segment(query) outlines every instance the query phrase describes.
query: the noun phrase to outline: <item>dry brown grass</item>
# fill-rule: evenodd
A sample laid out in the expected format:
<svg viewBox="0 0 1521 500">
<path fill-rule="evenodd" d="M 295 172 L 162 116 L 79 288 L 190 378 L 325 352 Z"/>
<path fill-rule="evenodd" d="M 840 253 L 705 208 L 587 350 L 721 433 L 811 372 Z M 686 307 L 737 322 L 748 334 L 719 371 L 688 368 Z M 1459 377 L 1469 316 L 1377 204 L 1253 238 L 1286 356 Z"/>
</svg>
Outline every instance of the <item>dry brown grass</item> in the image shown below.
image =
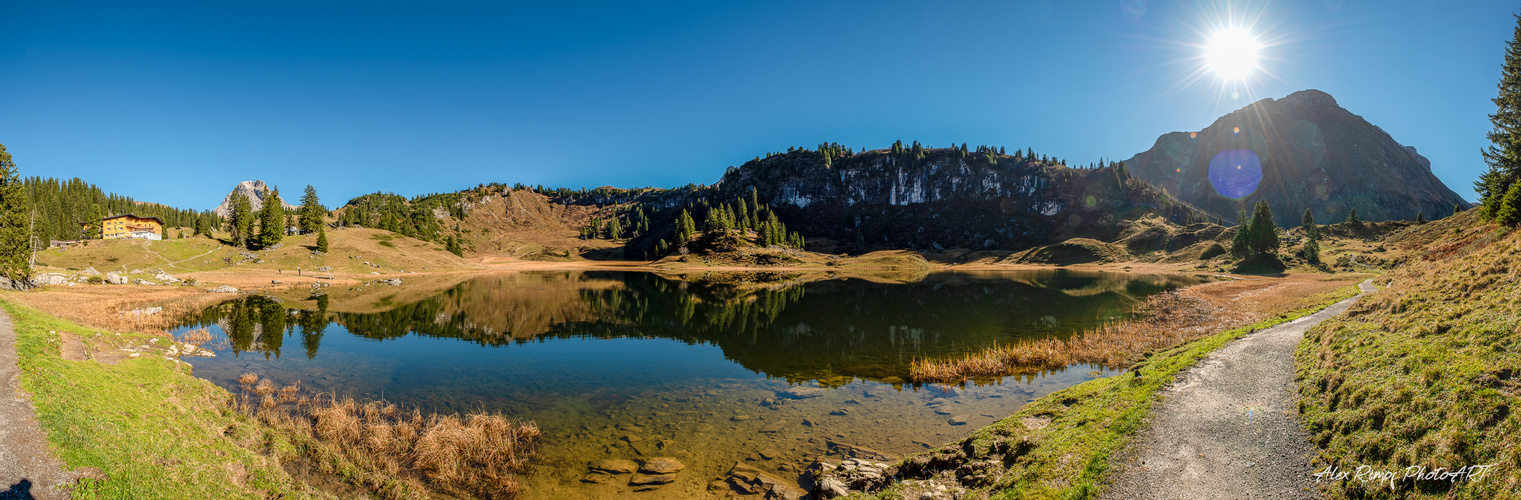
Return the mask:
<svg viewBox="0 0 1521 500">
<path fill-rule="evenodd" d="M 1116 368 L 1126 367 L 1144 358 L 1146 353 L 1174 346 L 1218 332 L 1254 323 L 1275 314 L 1281 314 L 1321 301 L 1324 295 L 1353 281 L 1322 281 L 1311 277 L 1299 276 L 1279 279 L 1245 279 L 1204 284 L 1152 296 L 1146 300 L 1133 319 L 1111 323 L 1063 339 L 1049 338 L 1021 341 L 1010 345 L 998 346 L 958 358 L 914 361 L 911 366 L 911 378 L 916 382 L 958 382 L 971 379 L 1038 373 L 1081 363 Z"/>
<path fill-rule="evenodd" d="M 52 315 L 80 324 L 117 332 L 164 333 L 176 326 L 186 315 L 200 312 L 208 307 L 238 297 L 233 294 L 216 294 L 194 287 L 92 285 L 94 286 L 58 287 L 35 291 L 7 293 L 6 297 Z M 131 311 L 162 306 L 162 311 L 146 314 L 136 314 Z"/>
<path fill-rule="evenodd" d="M 340 400 L 328 394 L 306 394 L 296 383 L 279 388 L 271 381 L 248 372 L 238 379 L 244 391 L 234 401 L 240 410 L 265 424 L 288 433 L 322 473 L 341 475 L 387 498 L 417 498 L 440 492 L 462 497 L 512 498 L 522 490 L 515 476 L 526 471 L 535 452 L 540 432 L 534 423 L 513 421 L 500 414 L 442 415 L 403 410 L 386 401 L 374 401 L 361 404 L 350 398 Z"/>
</svg>

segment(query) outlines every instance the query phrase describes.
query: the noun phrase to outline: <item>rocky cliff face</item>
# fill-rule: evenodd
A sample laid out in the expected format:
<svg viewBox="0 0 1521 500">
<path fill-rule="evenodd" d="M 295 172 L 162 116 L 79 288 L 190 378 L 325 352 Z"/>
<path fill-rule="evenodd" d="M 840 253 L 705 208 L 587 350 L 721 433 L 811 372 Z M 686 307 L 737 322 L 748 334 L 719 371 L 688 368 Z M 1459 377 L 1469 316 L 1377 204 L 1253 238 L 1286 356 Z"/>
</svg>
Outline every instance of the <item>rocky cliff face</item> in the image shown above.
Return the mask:
<svg viewBox="0 0 1521 500">
<path fill-rule="evenodd" d="M 1161 136 L 1151 149 L 1123 162 L 1136 176 L 1189 204 L 1231 220 L 1239 209 L 1265 199 L 1273 209 L 1279 226 L 1299 226 L 1303 210 L 1311 208 L 1319 222 L 1342 221 L 1354 207 L 1362 220 L 1413 220 L 1420 211 L 1428 218 L 1445 217 L 1458 204 L 1469 205 L 1432 174 L 1430 161 L 1418 154 L 1414 147 L 1402 146 L 1381 129 L 1338 105 L 1332 96 L 1317 90 L 1302 90 L 1279 100 L 1265 99 L 1229 114 L 1199 132 L 1174 132 Z"/>
<path fill-rule="evenodd" d="M 840 156 L 802 149 L 754 160 L 728 172 L 717 187 L 721 199 L 744 195 L 754 185 L 762 202 L 770 204 L 793 231 L 797 230 L 812 241 L 833 240 L 839 251 L 861 251 L 880 248 L 919 248 L 1021 249 L 1073 237 L 1115 238 L 1125 221 L 1145 213 L 1159 213 L 1180 223 L 1189 220 L 1193 211 L 1115 168 L 1073 169 L 1043 161 L 989 152 L 967 153 L 947 148 L 897 152 L 880 150 Z"/>
<path fill-rule="evenodd" d="M 241 181 L 229 194 L 225 196 L 223 202 L 212 211 L 217 215 L 223 217 L 231 216 L 231 202 L 234 195 L 240 193 L 248 198 L 254 211 L 262 209 L 265 198 L 269 195 L 270 189 L 262 180 Z M 282 205 L 287 210 L 293 210 L 297 207 L 285 201 L 286 195 L 282 195 Z"/>
</svg>

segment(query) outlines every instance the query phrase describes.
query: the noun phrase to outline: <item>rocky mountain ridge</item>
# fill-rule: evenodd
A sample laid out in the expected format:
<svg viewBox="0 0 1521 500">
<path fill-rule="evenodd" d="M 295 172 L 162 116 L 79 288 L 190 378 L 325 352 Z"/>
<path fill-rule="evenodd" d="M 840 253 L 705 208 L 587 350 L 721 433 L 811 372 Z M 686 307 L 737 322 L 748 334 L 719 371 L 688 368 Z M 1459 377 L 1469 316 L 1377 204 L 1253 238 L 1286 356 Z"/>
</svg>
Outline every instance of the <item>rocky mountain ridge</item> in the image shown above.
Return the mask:
<svg viewBox="0 0 1521 500">
<path fill-rule="evenodd" d="M 261 180 L 242 181 L 230 192 L 225 196 L 223 201 L 213 210 L 214 214 L 221 217 L 229 217 L 232 211 L 231 204 L 234 195 L 241 193 L 249 199 L 253 211 L 257 211 L 263 208 L 265 198 L 269 195 L 271 189 Z M 282 206 L 287 210 L 294 210 L 296 206 L 289 204 L 286 199 L 287 195 L 282 195 Z"/>
<path fill-rule="evenodd" d="M 1356 209 L 1361 219 L 1370 221 L 1414 220 L 1419 212 L 1429 219 L 1449 215 L 1455 205 L 1470 206 L 1432 174 L 1430 160 L 1420 155 L 1413 146 L 1401 145 L 1382 129 L 1341 107 L 1331 95 L 1314 89 L 1296 92 L 1281 99 L 1266 98 L 1223 116 L 1199 132 L 1171 132 L 1160 136 L 1152 148 L 1123 162 L 1136 176 L 1189 204 L 1231 220 L 1239 209 L 1265 199 L 1273 209 L 1279 226 L 1298 226 L 1304 209 L 1312 209 L 1318 222 L 1345 220 L 1350 210 Z"/>
</svg>

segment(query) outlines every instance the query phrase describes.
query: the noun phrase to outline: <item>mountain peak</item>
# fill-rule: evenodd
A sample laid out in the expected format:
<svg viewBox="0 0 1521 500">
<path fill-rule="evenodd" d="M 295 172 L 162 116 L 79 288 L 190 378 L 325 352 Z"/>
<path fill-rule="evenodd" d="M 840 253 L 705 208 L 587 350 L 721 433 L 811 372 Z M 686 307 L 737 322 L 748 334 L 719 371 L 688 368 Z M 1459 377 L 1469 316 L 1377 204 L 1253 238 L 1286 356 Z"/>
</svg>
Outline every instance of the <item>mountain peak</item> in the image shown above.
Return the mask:
<svg viewBox="0 0 1521 500">
<path fill-rule="evenodd" d="M 240 193 L 249 199 L 253 212 L 262 209 L 265 200 L 271 190 L 263 180 L 250 180 L 238 183 L 224 198 L 223 202 L 212 211 L 217 215 L 223 217 L 231 216 L 231 202 L 234 195 Z M 282 206 L 289 211 L 297 207 L 288 203 L 282 198 Z"/>
<path fill-rule="evenodd" d="M 1316 89 L 1308 89 L 1295 92 L 1277 101 L 1282 104 L 1306 107 L 1323 108 L 1335 108 L 1340 107 L 1334 97 L 1327 93 Z"/>
</svg>

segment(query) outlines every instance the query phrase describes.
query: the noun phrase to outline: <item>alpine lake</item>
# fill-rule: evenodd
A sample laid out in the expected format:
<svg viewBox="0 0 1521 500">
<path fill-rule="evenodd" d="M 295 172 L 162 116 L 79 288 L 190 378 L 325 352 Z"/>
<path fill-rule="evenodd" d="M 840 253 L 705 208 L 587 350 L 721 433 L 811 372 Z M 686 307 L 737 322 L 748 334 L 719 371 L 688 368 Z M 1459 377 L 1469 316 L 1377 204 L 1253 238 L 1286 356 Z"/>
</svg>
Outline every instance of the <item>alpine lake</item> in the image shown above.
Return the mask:
<svg viewBox="0 0 1521 500">
<path fill-rule="evenodd" d="M 209 308 L 173 331 L 179 336 L 203 327 L 212 335 L 215 358 L 190 358 L 196 375 L 238 393 L 238 376 L 249 371 L 282 385 L 298 381 L 304 389 L 364 400 L 381 399 L 427 412 L 497 412 L 537 423 L 543 432 L 536 468 L 523 479 L 527 498 L 619 498 L 634 494 L 627 476 L 588 477 L 588 461 L 673 457 L 686 466 L 672 482 L 638 495 L 650 498 L 713 497 L 728 491 L 721 481 L 739 464 L 794 482 L 812 461 L 851 455 L 892 459 L 960 439 L 1045 394 L 1115 372 L 1091 366 L 956 385 L 912 384 L 908 379 L 912 360 L 955 356 L 1028 338 L 1063 337 L 1128 315 L 1146 296 L 1212 279 L 1201 276 L 1047 269 L 991 272 L 887 272 L 877 275 L 765 273 L 522 272 L 405 278 L 401 287 L 378 281 L 345 288 L 325 287 L 273 295 L 250 295 Z"/>
</svg>

